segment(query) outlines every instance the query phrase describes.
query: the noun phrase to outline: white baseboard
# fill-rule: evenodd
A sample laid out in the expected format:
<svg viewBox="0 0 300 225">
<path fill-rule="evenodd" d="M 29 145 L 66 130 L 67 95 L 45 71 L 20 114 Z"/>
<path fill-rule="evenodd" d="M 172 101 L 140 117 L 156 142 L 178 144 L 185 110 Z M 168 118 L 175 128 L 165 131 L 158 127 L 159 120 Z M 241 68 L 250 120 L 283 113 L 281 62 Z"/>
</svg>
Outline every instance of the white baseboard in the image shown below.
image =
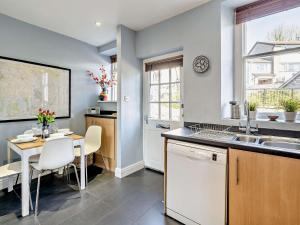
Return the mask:
<svg viewBox="0 0 300 225">
<path fill-rule="evenodd" d="M 124 168 L 116 168 L 115 171 L 115 176 L 119 178 L 123 178 L 142 169 L 144 168 L 144 161 L 139 161 L 139 162 L 132 164 Z"/>
</svg>

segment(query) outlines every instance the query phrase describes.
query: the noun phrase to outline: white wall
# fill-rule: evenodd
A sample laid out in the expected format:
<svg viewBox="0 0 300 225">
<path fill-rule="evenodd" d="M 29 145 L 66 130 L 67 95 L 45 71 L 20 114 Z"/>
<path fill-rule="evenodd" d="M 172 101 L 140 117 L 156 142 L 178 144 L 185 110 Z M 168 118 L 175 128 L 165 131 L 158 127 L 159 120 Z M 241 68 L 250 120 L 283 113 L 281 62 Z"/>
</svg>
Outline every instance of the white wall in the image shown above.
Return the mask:
<svg viewBox="0 0 300 225">
<path fill-rule="evenodd" d="M 84 134 L 85 128 L 84 114 L 88 106 L 95 105 L 99 91 L 98 87 L 95 84 L 86 74 L 86 69 L 95 69 L 101 64 L 106 64 L 110 61 L 108 57 L 100 57 L 97 51 L 97 48 L 74 39 L 43 29 L 17 20 L 0 14 L 0 28 L 1 32 L 0 39 L 0 55 L 9 57 L 69 68 L 72 70 L 71 95 L 72 119 L 57 120 L 60 127 L 69 127 L 80 134 Z M 14 136 L 21 133 L 27 129 L 31 129 L 33 121 L 24 122 L 0 123 L 0 166 L 6 159 L 6 138 Z"/>
<path fill-rule="evenodd" d="M 137 56 L 143 59 L 173 51 L 183 49 L 184 59 L 183 67 L 184 79 L 184 121 L 195 122 L 212 122 L 216 123 L 221 121 L 222 115 L 222 106 L 232 95 L 232 84 L 229 85 L 227 90 L 223 88 L 223 92 L 230 91 L 225 98 L 221 99 L 222 86 L 221 84 L 222 80 L 221 76 L 222 60 L 226 57 L 221 57 L 222 53 L 221 39 L 222 27 L 221 19 L 222 7 L 222 1 L 218 0 L 214 0 L 199 7 L 160 23 L 152 26 L 141 31 L 137 32 L 136 42 Z M 210 61 L 210 68 L 205 74 L 198 74 L 193 71 L 192 66 L 193 59 L 199 55 L 204 55 L 208 57 Z M 229 69 L 224 74 L 224 76 L 232 75 Z M 232 50 L 227 50 L 227 54 L 232 54 Z M 225 65 L 229 63 L 228 60 Z"/>
</svg>

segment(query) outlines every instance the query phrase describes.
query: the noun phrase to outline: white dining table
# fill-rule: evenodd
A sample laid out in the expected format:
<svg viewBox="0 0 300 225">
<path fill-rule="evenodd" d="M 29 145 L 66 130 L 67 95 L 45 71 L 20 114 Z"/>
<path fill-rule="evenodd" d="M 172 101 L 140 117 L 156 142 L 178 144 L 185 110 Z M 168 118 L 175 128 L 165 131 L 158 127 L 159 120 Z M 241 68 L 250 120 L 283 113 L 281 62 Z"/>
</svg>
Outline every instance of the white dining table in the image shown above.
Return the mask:
<svg viewBox="0 0 300 225">
<path fill-rule="evenodd" d="M 38 140 L 31 142 L 17 144 L 10 141 L 13 139 L 7 139 L 7 160 L 9 164 L 12 160 L 12 153 L 15 152 L 21 157 L 21 173 L 22 177 L 21 184 L 21 192 L 22 214 L 23 217 L 29 215 L 29 198 L 30 192 L 29 181 L 30 175 L 29 158 L 34 155 L 39 155 L 43 148 L 45 141 L 40 138 Z M 81 151 L 80 164 L 81 168 L 85 168 L 84 145 L 84 137 L 79 135 L 73 134 L 67 136 L 73 139 L 73 146 L 80 146 Z M 85 189 L 85 169 L 80 169 L 80 181 L 81 190 Z"/>
</svg>

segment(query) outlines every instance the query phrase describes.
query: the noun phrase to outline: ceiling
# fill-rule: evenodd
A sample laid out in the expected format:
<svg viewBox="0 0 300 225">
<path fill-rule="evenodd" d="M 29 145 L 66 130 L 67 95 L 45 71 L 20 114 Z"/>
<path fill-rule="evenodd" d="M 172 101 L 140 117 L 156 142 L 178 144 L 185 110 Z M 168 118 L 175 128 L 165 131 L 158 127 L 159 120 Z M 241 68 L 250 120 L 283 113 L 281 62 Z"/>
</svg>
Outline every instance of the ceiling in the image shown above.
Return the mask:
<svg viewBox="0 0 300 225">
<path fill-rule="evenodd" d="M 257 1 L 258 0 L 225 0 L 224 3 L 228 6 L 235 8 L 241 6 Z"/>
<path fill-rule="evenodd" d="M 140 30 L 151 25 L 155 24 L 198 6 L 210 0 L 27 0 L 23 1 L 17 0 L 0 0 L 0 13 L 49 30 L 83 41 L 96 46 L 100 46 L 113 40 L 116 38 L 116 28 L 118 24 L 122 24 L 134 30 Z M 98 21 L 102 23 L 99 28 L 94 24 Z"/>
</svg>

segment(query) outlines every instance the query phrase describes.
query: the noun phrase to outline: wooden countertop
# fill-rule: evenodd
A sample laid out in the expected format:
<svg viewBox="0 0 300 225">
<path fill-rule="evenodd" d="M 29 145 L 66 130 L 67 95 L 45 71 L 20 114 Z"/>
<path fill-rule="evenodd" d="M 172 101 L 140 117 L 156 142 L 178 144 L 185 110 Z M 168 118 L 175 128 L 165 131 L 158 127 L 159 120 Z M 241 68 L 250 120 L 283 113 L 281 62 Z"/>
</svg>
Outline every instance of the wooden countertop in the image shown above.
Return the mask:
<svg viewBox="0 0 300 225">
<path fill-rule="evenodd" d="M 45 140 L 40 137 L 35 141 L 25 143 L 21 143 L 17 144 L 10 141 L 15 138 L 9 138 L 8 141 L 9 141 L 13 144 L 14 144 L 19 148 L 22 150 L 25 150 L 34 148 L 38 148 L 43 146 L 45 142 Z M 76 134 L 72 134 L 65 137 L 69 137 L 73 139 L 74 140 L 79 140 L 85 138 L 81 136 Z"/>
</svg>

